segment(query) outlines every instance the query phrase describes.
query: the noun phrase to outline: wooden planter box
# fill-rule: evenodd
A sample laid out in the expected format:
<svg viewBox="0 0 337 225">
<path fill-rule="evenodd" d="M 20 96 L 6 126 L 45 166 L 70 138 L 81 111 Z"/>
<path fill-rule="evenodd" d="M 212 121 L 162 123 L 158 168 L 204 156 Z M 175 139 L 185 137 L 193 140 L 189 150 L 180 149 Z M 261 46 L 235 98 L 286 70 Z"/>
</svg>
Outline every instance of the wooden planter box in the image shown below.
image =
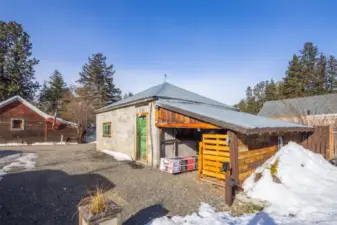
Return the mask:
<svg viewBox="0 0 337 225">
<path fill-rule="evenodd" d="M 103 212 L 99 214 L 95 214 L 95 215 L 90 212 L 88 208 L 88 205 L 81 205 L 78 207 L 79 215 L 79 225 L 120 225 L 122 224 L 121 217 L 121 208 L 114 202 L 109 200 L 108 202 L 109 208 Z"/>
</svg>

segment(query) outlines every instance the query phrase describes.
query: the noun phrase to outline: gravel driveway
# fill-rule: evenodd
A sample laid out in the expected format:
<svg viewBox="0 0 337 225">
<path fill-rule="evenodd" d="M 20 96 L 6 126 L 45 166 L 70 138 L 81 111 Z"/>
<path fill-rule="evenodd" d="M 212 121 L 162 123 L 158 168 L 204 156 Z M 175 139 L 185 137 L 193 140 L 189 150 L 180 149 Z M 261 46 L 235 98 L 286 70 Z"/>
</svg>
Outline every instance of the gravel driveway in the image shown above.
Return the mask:
<svg viewBox="0 0 337 225">
<path fill-rule="evenodd" d="M 202 201 L 217 207 L 218 210 L 225 210 L 224 189 L 196 180 L 196 172 L 185 173 L 178 175 L 173 175 L 133 163 L 116 161 L 110 156 L 95 151 L 95 145 L 91 144 L 81 145 L 37 146 L 0 147 L 1 155 L 8 155 L 12 153 L 37 153 L 36 168 L 29 170 L 23 168 L 10 172 L 0 180 L 0 224 L 28 225 L 33 224 L 51 224 L 72 225 L 77 224 L 77 205 L 79 201 L 98 186 L 104 188 L 108 196 L 119 204 L 124 209 L 122 213 L 124 224 L 145 224 L 153 218 L 166 215 L 185 215 L 197 211 Z"/>
</svg>

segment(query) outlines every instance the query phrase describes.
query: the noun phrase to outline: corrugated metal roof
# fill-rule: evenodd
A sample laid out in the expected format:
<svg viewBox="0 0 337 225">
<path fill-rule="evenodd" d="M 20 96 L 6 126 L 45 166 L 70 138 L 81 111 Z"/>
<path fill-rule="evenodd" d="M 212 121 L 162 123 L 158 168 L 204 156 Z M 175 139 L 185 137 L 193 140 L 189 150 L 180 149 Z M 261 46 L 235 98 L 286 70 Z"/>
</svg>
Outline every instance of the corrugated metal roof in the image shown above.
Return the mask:
<svg viewBox="0 0 337 225">
<path fill-rule="evenodd" d="M 287 99 L 274 101 L 269 101 L 265 102 L 263 106 L 258 115 L 270 117 L 293 116 L 306 115 L 310 112 L 310 115 L 333 114 L 337 113 L 337 94 L 330 94 L 326 95 L 322 95 L 298 98 Z"/>
<path fill-rule="evenodd" d="M 208 104 L 185 102 L 187 101 L 167 100 L 159 100 L 155 103 L 160 107 L 179 112 L 186 115 L 211 123 L 218 126 L 248 134 L 268 132 L 298 131 L 310 131 L 313 129 L 310 127 L 298 124 L 256 115 L 225 109 L 220 107 L 207 105 Z"/>
<path fill-rule="evenodd" d="M 96 110 L 96 112 L 102 112 L 128 104 L 144 99 L 150 98 L 167 99 L 175 99 L 189 101 L 193 102 L 219 106 L 232 110 L 239 110 L 236 108 L 203 96 L 176 86 L 166 82 L 152 87 L 125 99 L 119 101 L 104 107 L 100 109 Z"/>
</svg>

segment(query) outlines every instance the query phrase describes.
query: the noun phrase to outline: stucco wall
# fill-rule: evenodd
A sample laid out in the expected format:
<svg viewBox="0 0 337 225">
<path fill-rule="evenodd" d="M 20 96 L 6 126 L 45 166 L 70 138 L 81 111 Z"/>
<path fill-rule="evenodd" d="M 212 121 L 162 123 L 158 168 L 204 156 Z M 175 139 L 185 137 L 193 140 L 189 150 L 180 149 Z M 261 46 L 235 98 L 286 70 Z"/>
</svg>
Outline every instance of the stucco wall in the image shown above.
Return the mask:
<svg viewBox="0 0 337 225">
<path fill-rule="evenodd" d="M 147 132 L 148 136 L 147 143 L 147 163 L 155 167 L 159 166 L 159 133 L 158 129 L 155 125 L 155 106 L 153 102 L 151 102 L 146 105 L 140 106 L 132 106 L 118 109 L 107 112 L 96 114 L 96 146 L 97 150 L 101 150 L 106 149 L 120 152 L 124 153 L 128 155 L 134 159 L 136 159 L 136 142 L 135 138 L 136 132 L 136 115 L 143 113 L 148 113 L 147 126 Z M 102 124 L 105 122 L 111 122 L 111 137 L 103 137 L 103 131 Z"/>
</svg>

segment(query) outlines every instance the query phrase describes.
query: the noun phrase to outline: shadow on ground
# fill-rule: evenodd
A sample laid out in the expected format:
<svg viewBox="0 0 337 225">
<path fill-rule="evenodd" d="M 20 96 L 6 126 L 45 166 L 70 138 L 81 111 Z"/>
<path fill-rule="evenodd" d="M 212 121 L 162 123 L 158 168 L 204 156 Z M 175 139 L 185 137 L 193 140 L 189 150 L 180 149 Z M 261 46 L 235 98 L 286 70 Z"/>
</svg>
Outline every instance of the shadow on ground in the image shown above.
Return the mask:
<svg viewBox="0 0 337 225">
<path fill-rule="evenodd" d="M 22 153 L 22 151 L 14 150 L 1 150 L 0 153 L 0 159 L 4 157 L 10 156 L 11 155 L 18 154 Z"/>
<path fill-rule="evenodd" d="M 69 175 L 63 171 L 55 170 L 45 170 L 41 171 L 34 171 L 6 174 L 0 182 L 0 224 L 13 225 L 23 225 L 40 224 L 51 225 L 55 224 L 66 225 L 77 225 L 78 221 L 77 206 L 81 199 L 88 196 L 90 192 L 95 191 L 98 185 L 106 190 L 115 187 L 112 183 L 100 175 L 95 174 Z"/>
<path fill-rule="evenodd" d="M 249 221 L 248 225 L 257 225 L 261 224 L 266 225 L 277 225 L 273 218 L 271 217 L 266 213 L 262 211 L 262 212 L 257 213 L 252 219 L 252 220 Z"/>
<path fill-rule="evenodd" d="M 122 224 L 125 225 L 144 225 L 148 223 L 154 219 L 157 218 L 161 217 L 166 215 L 169 211 L 160 204 L 156 204 L 149 207 L 143 209 L 138 212 Z"/>
</svg>

